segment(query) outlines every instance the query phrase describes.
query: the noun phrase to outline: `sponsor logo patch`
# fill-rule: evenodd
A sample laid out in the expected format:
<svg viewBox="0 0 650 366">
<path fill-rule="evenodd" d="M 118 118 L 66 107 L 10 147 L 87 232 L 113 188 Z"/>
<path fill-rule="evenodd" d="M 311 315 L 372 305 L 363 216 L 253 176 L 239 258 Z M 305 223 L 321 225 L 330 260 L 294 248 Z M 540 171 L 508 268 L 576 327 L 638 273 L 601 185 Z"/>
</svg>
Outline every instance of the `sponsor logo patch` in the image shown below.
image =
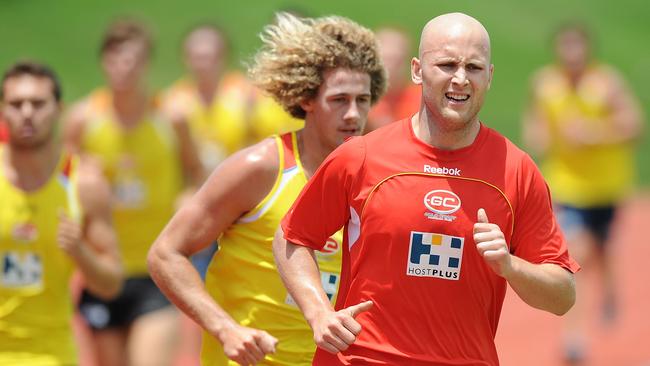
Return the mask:
<svg viewBox="0 0 650 366">
<path fill-rule="evenodd" d="M 406 275 L 418 277 L 429 277 L 450 280 L 459 280 L 460 276 L 464 238 L 451 236 L 442 234 L 411 231 L 410 236 L 409 254 L 406 271 Z"/>
<path fill-rule="evenodd" d="M 31 223 L 27 222 L 15 225 L 12 230 L 12 236 L 17 242 L 26 243 L 30 243 L 38 239 L 38 230 L 36 226 Z"/>
</svg>

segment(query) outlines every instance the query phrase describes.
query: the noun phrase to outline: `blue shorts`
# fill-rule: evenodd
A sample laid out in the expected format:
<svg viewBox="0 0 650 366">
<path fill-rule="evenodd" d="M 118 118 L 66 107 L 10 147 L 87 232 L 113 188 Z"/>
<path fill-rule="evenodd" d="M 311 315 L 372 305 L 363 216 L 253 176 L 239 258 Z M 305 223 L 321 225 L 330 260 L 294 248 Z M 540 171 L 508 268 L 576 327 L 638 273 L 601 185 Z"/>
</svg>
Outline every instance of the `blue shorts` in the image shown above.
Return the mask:
<svg viewBox="0 0 650 366">
<path fill-rule="evenodd" d="M 579 208 L 571 206 L 558 204 L 555 208 L 557 218 L 560 226 L 565 233 L 570 233 L 577 230 L 586 230 L 594 235 L 598 241 L 598 245 L 602 246 L 606 243 L 609 236 L 610 230 L 617 209 L 614 205 L 608 206 L 583 208 Z"/>
</svg>

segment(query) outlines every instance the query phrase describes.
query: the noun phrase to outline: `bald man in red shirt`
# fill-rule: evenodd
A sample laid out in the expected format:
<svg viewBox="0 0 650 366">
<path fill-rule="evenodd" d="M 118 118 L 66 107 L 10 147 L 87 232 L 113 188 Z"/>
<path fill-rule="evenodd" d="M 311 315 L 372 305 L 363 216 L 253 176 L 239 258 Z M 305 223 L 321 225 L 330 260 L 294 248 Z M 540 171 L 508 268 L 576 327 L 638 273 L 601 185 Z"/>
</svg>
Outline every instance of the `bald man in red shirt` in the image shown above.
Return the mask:
<svg viewBox="0 0 650 366">
<path fill-rule="evenodd" d="M 313 365 L 499 365 L 494 339 L 507 284 L 530 306 L 560 315 L 566 313 L 576 300 L 573 273 L 580 269 L 569 254 L 554 217 L 549 192 L 543 178 L 530 157 L 497 132 L 484 125 L 477 117 L 493 76 L 488 33 L 478 20 L 455 12 L 431 19 L 422 32 L 419 55 L 411 64 L 413 82 L 422 86 L 422 103 L 418 114 L 361 137 L 350 139 L 330 155 L 309 182 L 282 223 L 283 239 L 279 231 L 274 244 L 276 261 L 283 280 L 311 326 L 318 346 Z M 313 252 L 342 225 L 346 230 L 340 293 L 334 310 L 322 289 Z"/>
</svg>

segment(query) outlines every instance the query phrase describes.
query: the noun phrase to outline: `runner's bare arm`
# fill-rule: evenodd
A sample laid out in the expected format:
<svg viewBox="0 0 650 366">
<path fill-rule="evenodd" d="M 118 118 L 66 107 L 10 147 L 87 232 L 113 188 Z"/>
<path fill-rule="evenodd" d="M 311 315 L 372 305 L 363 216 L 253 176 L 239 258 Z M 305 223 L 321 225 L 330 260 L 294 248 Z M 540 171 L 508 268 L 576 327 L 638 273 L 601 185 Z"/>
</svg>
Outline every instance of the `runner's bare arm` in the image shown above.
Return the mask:
<svg viewBox="0 0 650 366">
<path fill-rule="evenodd" d="M 180 158 L 182 164 L 184 176 L 186 179 L 186 185 L 191 189 L 195 190 L 202 185 L 208 175 L 200 161 L 196 142 L 191 133 L 187 120 L 183 119 L 171 120 L 172 126 L 178 142 Z"/>
<path fill-rule="evenodd" d="M 240 363 L 258 361 L 266 354 L 274 351 L 276 340 L 265 332 L 240 326 L 221 308 L 207 292 L 199 275 L 190 262 L 189 257 L 209 245 L 241 216 L 256 206 L 271 189 L 276 179 L 279 161 L 276 144 L 273 139 L 267 139 L 258 144 L 234 154 L 217 167 L 200 189 L 174 216 L 152 246 L 148 256 L 148 266 L 153 279 L 170 300 L 202 327 L 222 343 L 227 356 Z"/>
<path fill-rule="evenodd" d="M 610 103 L 612 123 L 611 130 L 605 132 L 603 138 L 610 143 L 617 143 L 631 141 L 639 138 L 643 131 L 643 124 L 642 109 L 637 99 L 621 76 L 613 70 L 609 70 L 608 76 L 609 92 L 608 99 Z"/>
<path fill-rule="evenodd" d="M 111 198 L 110 186 L 102 174 L 100 169 L 88 161 L 82 160 L 79 167 L 78 186 L 79 200 L 82 212 L 81 222 L 76 221 L 63 214 L 60 218 L 58 238 L 59 244 L 72 258 L 83 275 L 87 288 L 99 297 L 109 299 L 119 294 L 123 279 L 123 271 L 118 248 L 116 235 L 112 225 L 110 202 Z"/>
<path fill-rule="evenodd" d="M 87 117 L 87 107 L 88 109 L 87 101 L 80 101 L 71 106 L 63 119 L 63 141 L 65 149 L 69 152 L 74 153 L 81 153 L 81 143 L 83 132 Z"/>
<path fill-rule="evenodd" d="M 362 302 L 337 311 L 334 310 L 322 286 L 318 264 L 313 249 L 290 242 L 285 239 L 281 228 L 276 231 L 273 244 L 273 250 L 278 270 L 285 286 L 300 308 L 313 331 L 315 344 L 333 354 L 346 350 L 356 340 L 356 336 L 361 332 L 362 327 L 354 318 L 359 314 L 370 309 L 374 304 L 370 301 Z"/>
<path fill-rule="evenodd" d="M 550 139 L 550 135 L 548 122 L 539 107 L 537 100 L 537 96 L 540 79 L 545 77 L 543 69 L 532 78 L 529 92 L 528 103 L 523 115 L 522 138 L 524 144 L 534 156 L 541 156 L 545 154 L 549 147 Z"/>
<path fill-rule="evenodd" d="M 479 209 L 477 216 L 477 222 L 474 226 L 474 240 L 480 255 L 496 274 L 506 279 L 510 285 L 523 301 L 533 307 L 560 315 L 565 313 L 575 304 L 575 281 L 572 273 L 557 265 L 548 263 L 540 264 L 534 264 L 511 254 L 505 240 L 505 236 L 498 225 L 489 222 L 487 214 L 484 209 Z"/>
</svg>

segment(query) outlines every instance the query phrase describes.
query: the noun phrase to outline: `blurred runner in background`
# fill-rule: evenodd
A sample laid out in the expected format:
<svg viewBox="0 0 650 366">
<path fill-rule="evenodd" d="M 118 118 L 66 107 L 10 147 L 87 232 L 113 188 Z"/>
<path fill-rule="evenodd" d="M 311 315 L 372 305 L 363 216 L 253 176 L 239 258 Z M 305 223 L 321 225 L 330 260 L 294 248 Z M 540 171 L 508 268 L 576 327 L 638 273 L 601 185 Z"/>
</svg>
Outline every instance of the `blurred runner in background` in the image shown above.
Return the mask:
<svg viewBox="0 0 650 366">
<path fill-rule="evenodd" d="M 640 105 L 620 74 L 612 67 L 593 59 L 591 34 L 582 24 L 570 23 L 560 28 L 554 38 L 556 61 L 536 72 L 532 80 L 530 104 L 524 117 L 523 137 L 531 152 L 542 159 L 541 168 L 550 187 L 559 222 L 566 236 L 572 256 L 587 270 L 597 269 L 602 286 L 602 318 L 608 324 L 616 318 L 618 307 L 616 297 L 616 281 L 613 275 L 610 252 L 613 248 L 607 244 L 611 226 L 615 222 L 617 209 L 633 185 L 635 174 L 634 146 L 642 131 L 642 119 Z M 568 314 L 565 339 L 565 359 L 572 364 L 580 364 L 585 358 L 587 350 L 584 315 L 586 305 L 584 292 L 577 297 L 576 307 Z M 584 289 L 579 280 L 586 274 L 579 274 L 577 288 Z"/>
<path fill-rule="evenodd" d="M 73 107 L 68 117 L 64 132 L 67 145 L 71 151 L 82 153 L 100 164 L 110 181 L 113 195 L 113 216 L 127 278 L 122 292 L 117 299 L 107 302 L 84 290 L 79 308 L 93 331 L 98 365 L 170 365 L 177 345 L 178 313 L 149 277 L 146 265 L 147 251 L 174 211 L 177 199 L 184 185 L 199 185 L 204 175 L 186 124 L 172 124 L 159 118 L 155 113 L 157 106 L 146 87 L 145 77 L 152 50 L 152 41 L 146 29 L 139 23 L 129 20 L 121 20 L 109 25 L 100 46 L 101 63 L 108 85 L 97 89 Z"/>
<path fill-rule="evenodd" d="M 29 62 L 20 62 L 10 67 L 4 74 L 0 93 L 2 112 L 10 133 L 8 143 L 0 146 L 0 258 L 2 265 L 0 276 L 0 365 L 21 365 L 34 366 L 78 364 L 77 350 L 74 343 L 71 321 L 74 307 L 69 285 L 74 268 L 79 270 L 89 291 L 99 298 L 110 299 L 118 294 L 122 285 L 122 268 L 119 258 L 116 236 L 112 226 L 110 206 L 111 198 L 110 187 L 98 168 L 89 162 L 63 152 L 57 131 L 61 109 L 61 87 L 55 74 L 46 66 Z"/>
</svg>

